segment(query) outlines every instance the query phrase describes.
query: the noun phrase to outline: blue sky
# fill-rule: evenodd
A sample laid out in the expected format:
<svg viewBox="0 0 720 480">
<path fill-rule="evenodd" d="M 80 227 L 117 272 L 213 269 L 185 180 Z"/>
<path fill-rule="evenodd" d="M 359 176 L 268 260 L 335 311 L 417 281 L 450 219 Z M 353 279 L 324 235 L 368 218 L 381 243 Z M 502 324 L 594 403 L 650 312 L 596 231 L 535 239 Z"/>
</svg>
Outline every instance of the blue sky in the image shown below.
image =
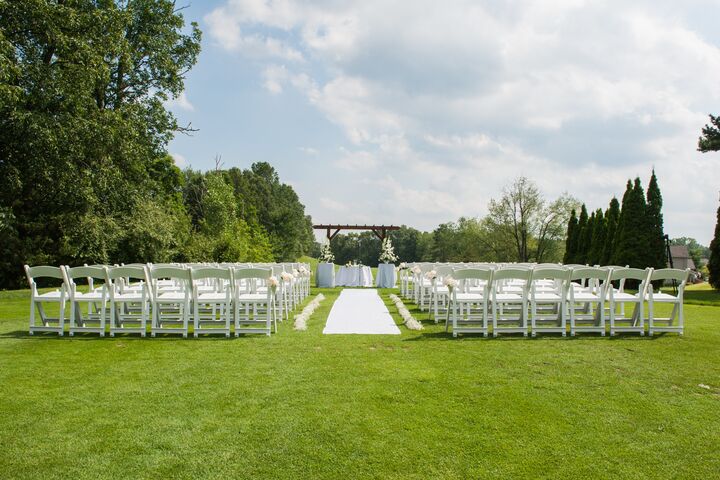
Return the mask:
<svg viewBox="0 0 720 480">
<path fill-rule="evenodd" d="M 205 170 L 213 167 L 219 154 L 225 167 L 247 167 L 255 161 L 269 161 L 295 189 L 315 222 L 407 224 L 427 231 L 458 216 L 484 216 L 490 199 L 500 197 L 503 187 L 522 174 L 534 180 L 549 200 L 567 192 L 594 208 L 605 208 L 612 195 L 622 196 L 626 178 L 640 176 L 645 186 L 654 166 L 664 197 L 665 229 L 672 236 L 691 236 L 707 244 L 713 231 L 720 187 L 720 153 L 701 154 L 695 151 L 699 132 L 709 113 L 720 114 L 720 32 L 715 21 L 720 17 L 720 1 L 594 1 L 568 0 L 412 1 L 342 0 L 298 1 L 228 0 L 193 2 L 183 12 L 187 21 L 197 21 L 204 33 L 202 54 L 188 78 L 184 95 L 168 104 L 181 121 L 200 129 L 192 136 L 178 136 L 168 147 L 179 165 Z"/>
</svg>

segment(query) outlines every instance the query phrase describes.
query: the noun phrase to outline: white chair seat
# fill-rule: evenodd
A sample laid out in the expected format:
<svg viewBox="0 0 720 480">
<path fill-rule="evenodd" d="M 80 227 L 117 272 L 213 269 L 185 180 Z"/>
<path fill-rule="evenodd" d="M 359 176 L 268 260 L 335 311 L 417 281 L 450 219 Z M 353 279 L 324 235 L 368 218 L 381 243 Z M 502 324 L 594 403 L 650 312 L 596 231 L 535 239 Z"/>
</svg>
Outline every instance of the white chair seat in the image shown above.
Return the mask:
<svg viewBox="0 0 720 480">
<path fill-rule="evenodd" d="M 639 301 L 640 297 L 636 294 L 630 294 L 623 292 L 617 292 L 613 294 L 613 297 L 615 301 Z"/>
<path fill-rule="evenodd" d="M 599 301 L 599 297 L 596 295 L 592 293 L 588 292 L 581 292 L 577 293 L 574 293 L 573 298 L 575 302 L 595 302 Z"/>
<path fill-rule="evenodd" d="M 50 292 L 36 295 L 35 298 L 39 300 L 50 301 L 57 300 L 58 302 L 61 298 L 61 292 L 58 290 L 57 290 Z"/>
<path fill-rule="evenodd" d="M 242 302 L 251 301 L 258 302 L 263 301 L 267 301 L 267 295 L 265 294 L 261 294 L 258 293 L 254 294 L 242 294 L 238 296 L 238 300 Z"/>
<path fill-rule="evenodd" d="M 533 296 L 536 301 L 543 302 L 558 302 L 561 300 L 561 296 L 559 294 L 555 293 L 547 292 L 548 293 L 542 292 L 544 293 L 537 293 Z"/>
<path fill-rule="evenodd" d="M 160 293 L 157 299 L 163 301 L 184 301 L 185 299 L 185 294 L 181 292 L 163 292 L 165 293 Z"/>
<path fill-rule="evenodd" d="M 522 301 L 523 298 L 521 294 L 517 294 L 504 292 L 505 293 L 497 293 L 494 298 L 498 301 L 502 302 L 506 302 L 510 301 L 514 302 L 518 302 Z"/>
<path fill-rule="evenodd" d="M 221 302 L 226 300 L 226 294 L 217 292 L 211 293 L 204 293 L 198 295 L 198 300 L 200 301 L 217 302 Z"/>
<path fill-rule="evenodd" d="M 652 297 L 653 297 L 653 301 L 658 302 L 677 302 L 679 301 L 677 297 L 669 294 L 663 293 L 654 293 Z"/>
<path fill-rule="evenodd" d="M 458 293 L 456 296 L 457 300 L 461 302 L 480 302 L 483 300 L 483 296 L 481 294 L 477 293 Z"/>
<path fill-rule="evenodd" d="M 141 301 L 142 299 L 142 294 L 140 293 L 123 293 L 119 294 L 115 294 L 114 299 L 120 301 Z"/>
<path fill-rule="evenodd" d="M 94 300 L 100 301 L 104 298 L 102 293 L 97 291 L 93 291 L 93 292 L 84 293 L 80 292 L 75 292 L 74 297 L 77 300 L 89 300 L 87 301 Z"/>
</svg>

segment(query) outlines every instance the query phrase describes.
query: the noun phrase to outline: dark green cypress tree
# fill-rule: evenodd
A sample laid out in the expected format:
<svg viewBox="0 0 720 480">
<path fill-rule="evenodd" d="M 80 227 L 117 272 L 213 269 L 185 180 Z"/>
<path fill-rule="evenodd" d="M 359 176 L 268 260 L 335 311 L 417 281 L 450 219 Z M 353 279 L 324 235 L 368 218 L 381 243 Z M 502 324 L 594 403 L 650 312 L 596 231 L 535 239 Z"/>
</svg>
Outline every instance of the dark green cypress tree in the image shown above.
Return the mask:
<svg viewBox="0 0 720 480">
<path fill-rule="evenodd" d="M 586 260 L 588 264 L 593 265 L 600 264 L 602 257 L 605 244 L 606 228 L 605 220 L 604 218 L 602 209 L 598 209 L 595 213 L 592 233 L 591 246 Z"/>
<path fill-rule="evenodd" d="M 622 228 L 624 224 L 624 208 L 631 195 L 633 186 L 632 182 L 629 178 L 626 185 L 626 189 L 622 197 L 620 213 L 618 219 L 617 228 L 613 239 L 612 254 L 609 263 L 622 266 L 620 262 L 618 246 L 622 235 Z"/>
<path fill-rule="evenodd" d="M 716 225 L 713 239 L 710 245 L 710 254 L 709 261 L 707 266 L 709 271 L 709 282 L 713 288 L 720 290 L 720 208 L 718 208 Z"/>
<path fill-rule="evenodd" d="M 591 253 L 593 233 L 595 224 L 595 212 L 592 212 L 588 220 L 587 224 L 582 233 L 582 245 L 583 245 L 581 262 L 578 263 L 592 264 L 592 261 L 590 257 Z"/>
<path fill-rule="evenodd" d="M 655 173 L 653 169 L 647 192 L 647 205 L 646 212 L 647 228 L 646 232 L 647 238 L 647 258 L 648 266 L 655 268 L 667 268 L 667 257 L 663 225 L 662 202 L 662 196 L 660 191 Z"/>
<path fill-rule="evenodd" d="M 605 226 L 606 230 L 605 239 L 605 244 L 603 250 L 602 256 L 599 262 L 602 265 L 609 265 L 613 257 L 614 244 L 620 213 L 620 205 L 617 198 L 613 197 L 605 214 Z"/>
<path fill-rule="evenodd" d="M 586 251 L 584 243 L 584 233 L 587 227 L 588 223 L 588 215 L 586 207 L 584 203 L 581 207 L 581 211 L 578 222 L 577 231 L 577 243 L 575 248 L 574 263 L 581 264 L 585 264 Z"/>
<path fill-rule="evenodd" d="M 615 262 L 619 265 L 628 265 L 635 268 L 646 268 L 647 266 L 646 222 L 646 207 L 645 196 L 640 179 L 636 177 L 632 190 L 624 197 L 618 230 L 618 238 L 616 243 Z"/>
<path fill-rule="evenodd" d="M 563 263 L 568 264 L 575 263 L 574 259 L 577 248 L 577 233 L 578 221 L 575 209 L 572 209 L 570 218 L 568 223 L 565 253 L 564 252 Z"/>
</svg>

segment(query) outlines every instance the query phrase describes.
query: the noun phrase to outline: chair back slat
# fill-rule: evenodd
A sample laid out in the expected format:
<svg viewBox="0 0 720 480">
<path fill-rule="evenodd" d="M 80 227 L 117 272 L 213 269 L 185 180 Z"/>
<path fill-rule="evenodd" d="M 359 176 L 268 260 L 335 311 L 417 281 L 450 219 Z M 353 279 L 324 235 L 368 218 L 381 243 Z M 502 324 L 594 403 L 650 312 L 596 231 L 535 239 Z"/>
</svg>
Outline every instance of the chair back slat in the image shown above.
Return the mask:
<svg viewBox="0 0 720 480">
<path fill-rule="evenodd" d="M 105 280 L 105 267 L 93 266 L 81 266 L 77 267 L 67 268 L 66 271 L 69 279 L 85 278 L 100 279 Z"/>
<path fill-rule="evenodd" d="M 685 270 L 667 268 L 663 269 L 654 270 L 651 275 L 650 279 L 651 281 L 674 280 L 682 283 L 687 281 L 690 271 L 689 269 Z"/>
<path fill-rule="evenodd" d="M 150 275 L 152 279 L 161 279 L 165 278 L 170 279 L 176 279 L 189 281 L 191 277 L 190 269 L 185 267 L 169 266 L 163 266 L 159 267 L 153 267 L 150 271 Z"/>
<path fill-rule="evenodd" d="M 233 273 L 235 280 L 246 279 L 260 279 L 267 280 L 272 274 L 272 269 L 268 268 L 238 268 L 240 269 L 235 269 Z"/>
<path fill-rule="evenodd" d="M 40 278 L 51 278 L 63 280 L 64 279 L 61 267 L 45 266 L 40 266 L 30 267 L 26 265 L 26 273 L 29 279 Z"/>
<path fill-rule="evenodd" d="M 200 267 L 198 268 L 193 268 L 191 271 L 191 276 L 193 280 L 206 279 L 214 279 L 231 280 L 231 268 L 209 267 Z"/>
</svg>

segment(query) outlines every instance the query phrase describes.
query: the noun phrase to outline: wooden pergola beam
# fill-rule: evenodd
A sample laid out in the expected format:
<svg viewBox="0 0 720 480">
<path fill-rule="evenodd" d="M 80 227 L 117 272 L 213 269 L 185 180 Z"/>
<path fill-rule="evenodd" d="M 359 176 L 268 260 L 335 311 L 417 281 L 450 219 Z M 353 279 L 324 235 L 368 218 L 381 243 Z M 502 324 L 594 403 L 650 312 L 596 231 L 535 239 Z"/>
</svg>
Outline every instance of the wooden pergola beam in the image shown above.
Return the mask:
<svg viewBox="0 0 720 480">
<path fill-rule="evenodd" d="M 371 230 L 382 242 L 387 236 L 387 231 L 398 230 L 402 227 L 391 225 L 351 225 L 329 224 L 321 224 L 317 225 L 312 225 L 314 229 L 326 230 L 326 236 L 330 242 L 341 230 Z M 335 230 L 332 234 L 331 230 Z"/>
</svg>

